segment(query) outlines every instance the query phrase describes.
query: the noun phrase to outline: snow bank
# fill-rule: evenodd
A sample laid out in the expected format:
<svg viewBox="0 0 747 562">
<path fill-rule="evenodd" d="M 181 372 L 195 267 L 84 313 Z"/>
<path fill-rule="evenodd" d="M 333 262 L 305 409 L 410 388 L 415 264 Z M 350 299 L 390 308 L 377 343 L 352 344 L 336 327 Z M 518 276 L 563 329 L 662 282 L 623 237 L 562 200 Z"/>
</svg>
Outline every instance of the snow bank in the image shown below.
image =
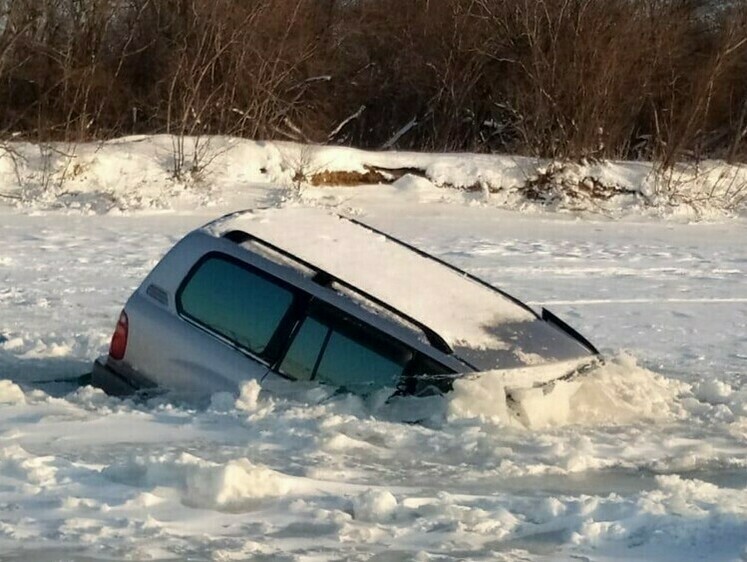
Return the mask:
<svg viewBox="0 0 747 562">
<path fill-rule="evenodd" d="M 678 165 L 670 170 L 661 170 L 651 163 L 633 162 L 558 162 L 506 155 L 438 154 L 403 152 L 369 152 L 350 148 L 257 141 L 217 136 L 184 139 L 185 160 L 180 182 L 174 179 L 174 144 L 168 135 L 128 137 L 100 143 L 55 143 L 49 144 L 9 143 L 0 157 L 0 203 L 38 209 L 62 208 L 89 213 L 118 213 L 139 210 L 157 211 L 212 206 L 229 200 L 247 202 L 242 195 L 249 186 L 276 184 L 276 201 L 294 196 L 308 202 L 330 203 L 330 198 L 341 197 L 335 204 L 350 198 L 349 188 L 341 187 L 337 195 L 330 193 L 329 185 L 312 188 L 318 177 L 335 178 L 339 173 L 364 175 L 374 168 L 383 180 L 394 183 L 394 191 L 404 201 L 418 203 L 449 201 L 485 204 L 515 209 L 532 208 L 581 211 L 616 215 L 645 213 L 663 216 L 675 215 L 691 218 L 716 217 L 742 210 L 747 202 L 747 167 L 715 161 Z M 184 171 L 201 170 L 195 175 Z"/>
<path fill-rule="evenodd" d="M 8 380 L 0 380 L 0 404 L 17 404 L 25 402 L 25 395 L 19 386 Z"/>
<path fill-rule="evenodd" d="M 438 202 L 448 200 L 449 195 L 454 193 L 447 189 L 437 187 L 433 182 L 428 179 L 410 174 L 406 174 L 394 182 L 393 185 L 397 190 L 397 196 L 408 202 L 423 203 Z"/>
</svg>

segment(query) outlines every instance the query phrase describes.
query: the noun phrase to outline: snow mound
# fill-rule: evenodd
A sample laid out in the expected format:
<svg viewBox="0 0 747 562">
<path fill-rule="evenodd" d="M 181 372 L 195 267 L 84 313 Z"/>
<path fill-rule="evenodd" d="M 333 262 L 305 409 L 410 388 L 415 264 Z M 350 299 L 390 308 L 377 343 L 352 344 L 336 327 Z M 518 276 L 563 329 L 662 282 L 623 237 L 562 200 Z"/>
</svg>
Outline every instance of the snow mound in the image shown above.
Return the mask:
<svg viewBox="0 0 747 562">
<path fill-rule="evenodd" d="M 120 464 L 107 467 L 103 473 L 113 481 L 140 487 L 172 488 L 178 490 L 185 505 L 222 511 L 237 512 L 255 509 L 264 499 L 286 496 L 296 488 L 294 478 L 253 463 L 247 459 L 237 459 L 222 463 L 205 460 L 188 453 L 176 455 L 166 455 L 132 458 Z"/>
<path fill-rule="evenodd" d="M 449 419 L 476 418 L 499 424 L 517 425 L 517 419 L 530 430 L 568 425 L 626 424 L 647 420 L 672 420 L 683 416 L 683 408 L 676 398 L 688 389 L 688 385 L 659 375 L 638 365 L 634 357 L 622 353 L 592 372 L 567 381 L 561 381 L 535 388 L 507 389 L 502 379 L 489 373 L 473 378 L 466 378 L 455 382 L 448 406 Z M 510 401 L 502 399 L 509 393 Z"/>
<path fill-rule="evenodd" d="M 355 520 L 373 522 L 386 522 L 391 520 L 395 515 L 398 505 L 397 500 L 393 494 L 386 490 L 369 490 L 353 498 L 353 512 Z"/>
<path fill-rule="evenodd" d="M 733 392 L 732 386 L 722 381 L 713 379 L 715 380 L 704 381 L 698 384 L 694 390 L 694 396 L 699 400 L 711 404 L 722 404 L 727 402 Z"/>
<path fill-rule="evenodd" d="M 657 488 L 640 494 L 636 501 L 626 504 L 622 503 L 602 502 L 592 506 L 577 531 L 571 534 L 571 542 L 580 545 L 587 545 L 597 550 L 629 552 L 624 558 L 676 561 L 683 560 L 744 560 L 745 548 L 745 516 L 747 512 L 747 491 L 720 487 L 700 480 L 686 479 L 676 475 L 656 476 Z M 618 517 L 616 521 L 609 520 L 612 513 Z"/>
<path fill-rule="evenodd" d="M 637 364 L 637 359 L 630 355 L 622 353 L 612 359 L 604 366 L 587 378 L 581 380 L 579 389 L 571 396 L 571 419 L 576 423 L 592 424 L 605 423 L 629 423 L 638 420 L 672 420 L 680 418 L 684 413 L 678 397 L 690 388 L 687 384 L 658 374 Z"/>
<path fill-rule="evenodd" d="M 446 190 L 435 185 L 428 179 L 410 174 L 406 174 L 392 184 L 398 190 L 398 194 L 402 196 L 405 200 L 412 202 L 420 202 L 424 203 L 431 202 L 437 202 L 444 199 Z"/>
<path fill-rule="evenodd" d="M 345 190 L 344 182 L 333 180 L 318 189 L 312 177 L 342 177 L 360 175 L 362 181 L 377 183 L 376 176 L 393 185 L 393 191 L 404 201 L 420 203 L 448 202 L 489 205 L 522 210 L 542 209 L 610 214 L 614 216 L 648 214 L 686 218 L 717 218 L 745 211 L 747 167 L 719 161 L 679 164 L 666 171 L 653 162 L 597 161 L 555 161 L 507 155 L 421 153 L 385 151 L 373 152 L 344 147 L 258 141 L 220 136 L 210 136 L 179 139 L 184 151 L 184 164 L 177 169 L 174 139 L 167 135 L 126 137 L 98 143 L 42 143 L 10 142 L 0 152 L 0 203 L 38 210 L 64 209 L 85 214 L 121 214 L 133 211 L 160 212 L 182 208 L 192 209 L 241 200 L 235 207 L 248 206 L 242 196 L 248 188 L 275 189 L 274 200 L 286 198 L 288 189 L 308 202 L 337 197 L 332 191 Z M 366 175 L 371 168 L 379 172 L 372 178 Z M 412 171 L 400 177 L 402 169 Z"/>
<path fill-rule="evenodd" d="M 57 484 L 57 468 L 54 464 L 54 457 L 48 456 L 34 456 L 17 444 L 0 449 L 0 475 L 12 478 L 22 483 L 26 491 L 33 493 L 37 492 L 39 488 L 52 486 Z"/>
<path fill-rule="evenodd" d="M 25 395 L 19 386 L 8 380 L 0 380 L 0 404 L 21 404 L 25 403 Z"/>
<path fill-rule="evenodd" d="M 259 397 L 261 390 L 260 384 L 255 379 L 241 385 L 240 394 L 235 403 L 237 409 L 247 412 L 256 412 L 259 408 Z"/>
</svg>

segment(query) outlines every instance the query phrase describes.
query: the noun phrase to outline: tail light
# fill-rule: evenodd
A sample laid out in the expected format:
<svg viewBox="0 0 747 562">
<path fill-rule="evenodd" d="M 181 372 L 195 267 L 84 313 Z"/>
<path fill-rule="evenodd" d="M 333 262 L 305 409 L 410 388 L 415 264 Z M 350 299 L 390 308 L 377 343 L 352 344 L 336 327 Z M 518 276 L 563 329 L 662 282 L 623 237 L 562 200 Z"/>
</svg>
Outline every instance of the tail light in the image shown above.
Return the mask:
<svg viewBox="0 0 747 562">
<path fill-rule="evenodd" d="M 109 356 L 113 359 L 120 360 L 124 357 L 127 345 L 128 335 L 128 318 L 126 313 L 122 310 L 110 343 Z"/>
</svg>

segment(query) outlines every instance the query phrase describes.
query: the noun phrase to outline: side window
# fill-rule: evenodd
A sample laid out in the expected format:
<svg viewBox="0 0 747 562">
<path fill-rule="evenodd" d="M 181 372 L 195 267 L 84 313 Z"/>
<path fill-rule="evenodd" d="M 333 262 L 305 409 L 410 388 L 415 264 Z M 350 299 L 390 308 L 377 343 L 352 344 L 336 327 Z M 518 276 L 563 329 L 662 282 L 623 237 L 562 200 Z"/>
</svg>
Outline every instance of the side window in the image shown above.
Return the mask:
<svg viewBox="0 0 747 562">
<path fill-rule="evenodd" d="M 322 382 L 360 392 L 385 387 L 396 387 L 407 363 L 411 357 L 411 352 L 392 346 L 388 346 L 382 342 L 374 347 L 369 339 L 333 331 L 318 366 L 315 378 Z"/>
<path fill-rule="evenodd" d="M 338 312 L 326 308 L 321 311 L 318 309 L 306 318 L 296 334 L 279 366 L 280 372 L 298 380 L 314 380 L 360 393 L 383 387 L 397 387 L 408 363 L 413 355 L 409 349 L 371 328 L 360 326 Z"/>
<path fill-rule="evenodd" d="M 292 292 L 269 279 L 234 261 L 216 256 L 207 259 L 191 275 L 176 297 L 180 313 L 220 334 L 261 357 L 273 336 L 293 304 L 294 296 Z"/>
</svg>

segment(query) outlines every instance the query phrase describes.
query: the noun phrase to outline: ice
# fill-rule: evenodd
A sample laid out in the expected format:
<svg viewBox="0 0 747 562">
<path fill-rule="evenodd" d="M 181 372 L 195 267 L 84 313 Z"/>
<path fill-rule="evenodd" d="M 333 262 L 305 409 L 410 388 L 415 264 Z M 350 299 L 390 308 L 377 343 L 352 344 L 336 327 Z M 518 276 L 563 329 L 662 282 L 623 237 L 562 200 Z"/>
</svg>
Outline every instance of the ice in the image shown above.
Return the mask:
<svg viewBox="0 0 747 562">
<path fill-rule="evenodd" d="M 102 474 L 116 482 L 139 487 L 174 488 L 179 492 L 181 499 L 186 505 L 230 511 L 238 511 L 255 508 L 259 500 L 288 495 L 293 489 L 295 479 L 262 466 L 257 466 L 247 459 L 234 459 L 222 464 L 208 461 L 187 453 L 176 455 L 157 455 L 131 458 L 121 464 L 109 466 Z"/>
<path fill-rule="evenodd" d="M 261 388 L 259 384 L 256 380 L 251 380 L 243 385 L 241 388 L 240 394 L 235 403 L 236 408 L 248 412 L 253 412 L 257 410 L 259 406 L 259 395 L 261 391 Z"/>
<path fill-rule="evenodd" d="M 397 499 L 391 492 L 384 490 L 369 490 L 360 494 L 353 499 L 353 515 L 355 519 L 359 521 L 378 522 L 386 522 L 390 520 L 395 516 L 398 505 Z"/>
<path fill-rule="evenodd" d="M 727 402 L 733 391 L 730 385 L 720 380 L 715 379 L 701 382 L 696 387 L 694 394 L 700 401 L 712 404 L 721 404 Z"/>
<path fill-rule="evenodd" d="M 38 147 L 26 145 L 24 202 L 1 201 L 0 224 L 0 558 L 13 561 L 74 559 L 313 560 L 595 560 L 731 561 L 747 559 L 747 264 L 745 219 L 713 214 L 711 222 L 690 223 L 693 214 L 652 213 L 614 202 L 612 216 L 551 212 L 531 206 L 519 213 L 499 209 L 501 195 L 428 186 L 492 184 L 516 186 L 535 160 L 512 157 L 372 153 L 334 148 L 307 150 L 316 167 L 354 168 L 368 162 L 392 167 L 423 166 L 428 178 L 404 179 L 398 185 L 343 188 L 292 186 L 293 160 L 302 157 L 296 144 L 231 142 L 209 184 L 176 185 L 163 171 L 170 140 L 146 137 L 76 149 L 85 174 L 64 187 L 71 194 L 43 193 L 31 182 L 38 172 Z M 121 305 L 165 251 L 186 232 L 238 207 L 331 206 L 336 212 L 351 213 L 564 318 L 603 350 L 607 363 L 588 377 L 557 383 L 551 392 L 512 389 L 512 409 L 494 397 L 507 390 L 505 377 L 463 380 L 451 396 L 394 399 L 352 397 L 313 385 L 285 385 L 270 389 L 248 381 L 238 396 L 220 394 L 203 410 L 161 396 L 145 401 L 115 399 L 77 383 L 95 356 L 105 352 Z M 649 188 L 646 163 L 584 164 L 633 187 Z M 1 191 L 15 192 L 17 179 L 0 171 Z M 515 210 L 524 203 L 505 200 Z"/>
<path fill-rule="evenodd" d="M 654 421 L 680 418 L 685 410 L 678 402 L 678 398 L 689 390 L 689 386 L 675 380 L 665 378 L 637 365 L 636 359 L 625 353 L 619 353 L 589 373 L 579 375 L 567 380 L 560 380 L 548 385 L 534 386 L 530 382 L 516 386 L 517 376 L 512 376 L 508 383 L 503 372 L 489 372 L 455 381 L 454 388 L 448 399 L 448 414 L 452 419 L 475 418 L 496 424 L 521 425 L 531 429 L 538 429 L 573 425 L 626 424 L 642 420 Z M 522 375 L 529 375 L 532 369 L 518 369 Z M 508 401 L 497 398 L 508 395 Z"/>
<path fill-rule="evenodd" d="M 25 397 L 20 387 L 9 380 L 0 380 L 0 404 L 16 404 L 25 402 Z"/>
<path fill-rule="evenodd" d="M 513 419 L 508 410 L 506 399 L 506 390 L 504 381 L 499 377 L 493 377 L 487 374 L 477 377 L 455 381 L 453 391 L 450 396 L 448 413 L 453 419 L 464 418 L 477 418 L 499 424 L 509 424 Z"/>
</svg>

